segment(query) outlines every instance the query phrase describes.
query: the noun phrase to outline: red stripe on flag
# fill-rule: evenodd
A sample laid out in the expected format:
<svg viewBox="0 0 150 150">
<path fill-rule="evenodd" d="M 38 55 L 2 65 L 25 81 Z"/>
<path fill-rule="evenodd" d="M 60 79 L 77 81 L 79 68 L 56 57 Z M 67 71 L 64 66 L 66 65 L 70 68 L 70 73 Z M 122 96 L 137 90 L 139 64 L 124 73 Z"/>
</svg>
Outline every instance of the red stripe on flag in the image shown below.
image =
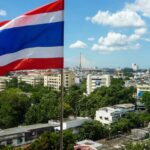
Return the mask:
<svg viewBox="0 0 150 150">
<path fill-rule="evenodd" d="M 36 9 L 29 12 L 24 15 L 33 15 L 43 13 L 45 13 L 57 11 L 64 10 L 64 0 L 58 0 L 58 1 L 51 3 L 47 5 L 45 5 Z"/>
<path fill-rule="evenodd" d="M 9 64 L 5 66 L 1 66 L 0 69 L 0 75 L 4 75 L 8 72 L 10 71 L 23 70 L 39 69 L 62 69 L 64 64 L 64 59 L 62 58 L 39 58 L 35 59 L 31 58 L 32 59 L 24 59 L 18 60 Z"/>
<path fill-rule="evenodd" d="M 8 20 L 6 21 L 0 22 L 0 27 L 8 23 L 9 22 L 11 21 Z"/>
<path fill-rule="evenodd" d="M 42 6 L 25 14 L 26 15 L 34 15 L 42 13 L 45 13 L 59 11 L 64 10 L 64 0 L 58 0 L 58 1 L 51 3 L 47 5 Z M 0 27 L 6 24 L 12 20 L 7 20 L 5 21 L 0 22 Z"/>
</svg>

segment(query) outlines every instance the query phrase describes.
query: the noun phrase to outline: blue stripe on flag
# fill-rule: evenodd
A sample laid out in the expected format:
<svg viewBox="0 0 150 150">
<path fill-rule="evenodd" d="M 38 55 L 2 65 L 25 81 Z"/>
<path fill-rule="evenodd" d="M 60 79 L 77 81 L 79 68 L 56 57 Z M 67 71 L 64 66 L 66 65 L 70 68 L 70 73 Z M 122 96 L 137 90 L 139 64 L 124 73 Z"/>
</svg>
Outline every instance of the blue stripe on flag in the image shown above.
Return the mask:
<svg viewBox="0 0 150 150">
<path fill-rule="evenodd" d="M 13 53 L 26 48 L 37 47 L 48 47 L 59 46 L 63 46 L 63 28 L 64 22 L 56 22 L 58 23 L 53 23 L 37 25 L 28 26 L 12 28 L 3 30 L 0 30 L 0 55 L 8 54 L 9 53 Z"/>
</svg>

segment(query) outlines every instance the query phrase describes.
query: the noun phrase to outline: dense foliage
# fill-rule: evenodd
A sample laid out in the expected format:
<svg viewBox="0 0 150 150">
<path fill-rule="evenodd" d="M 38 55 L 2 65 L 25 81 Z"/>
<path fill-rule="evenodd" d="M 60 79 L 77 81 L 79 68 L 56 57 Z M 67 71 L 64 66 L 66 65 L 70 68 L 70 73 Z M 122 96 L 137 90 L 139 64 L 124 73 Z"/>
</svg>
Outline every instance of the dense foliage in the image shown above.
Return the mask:
<svg viewBox="0 0 150 150">
<path fill-rule="evenodd" d="M 120 119 L 116 122 L 112 124 L 111 123 L 110 130 L 110 135 L 113 135 L 111 136 L 118 134 L 118 132 L 125 133 L 125 132 L 129 132 L 131 129 L 136 128 L 140 128 L 148 125 L 148 124 L 150 120 L 150 115 L 147 113 L 137 112 L 139 113 L 135 112 L 130 112 L 132 113 L 127 113 L 124 117 Z"/>
<path fill-rule="evenodd" d="M 95 141 L 108 136 L 108 128 L 100 123 L 99 121 L 91 121 L 93 120 L 85 122 L 79 130 L 78 139 L 79 141 L 79 139 L 82 140 L 86 139 L 90 139 Z"/>
<path fill-rule="evenodd" d="M 25 83 L 20 83 L 14 78 L 7 86 L 6 90 L 0 93 L 0 128 L 7 128 L 17 126 L 21 124 L 30 124 L 46 122 L 51 119 L 59 119 L 59 112 L 60 104 L 59 106 L 60 96 L 60 92 L 55 91 L 52 89 L 47 88 L 40 85 L 33 87 Z M 132 96 L 134 91 L 133 88 L 124 88 L 124 81 L 120 79 L 113 79 L 110 87 L 102 87 L 97 89 L 88 96 L 85 95 L 85 80 L 80 86 L 74 85 L 70 87 L 68 91 L 65 91 L 64 104 L 64 117 L 67 117 L 71 115 L 80 116 L 88 116 L 94 118 L 96 110 L 102 107 L 109 106 L 121 103 L 133 103 L 136 101 Z M 149 113 L 136 112 L 132 112 L 127 114 L 116 122 L 112 124 L 108 127 L 103 125 L 97 121 L 89 121 L 84 123 L 79 129 L 79 133 L 76 135 L 72 134 L 72 131 L 64 131 L 64 144 L 65 150 L 72 150 L 73 146 L 77 139 L 81 140 L 85 139 L 98 140 L 102 138 L 106 138 L 117 135 L 118 133 L 122 133 L 129 132 L 133 128 L 144 127 L 150 121 L 150 117 Z M 42 150 L 51 149 L 56 150 L 60 148 L 58 142 L 60 137 L 58 132 L 54 132 L 52 133 L 46 133 L 44 134 L 30 146 L 27 150 Z M 149 100 L 150 96 L 149 93 L 144 93 L 142 100 L 145 104 L 145 105 L 149 111 L 150 107 Z M 11 147 L 8 147 L 4 150 L 11 150 Z"/>
<path fill-rule="evenodd" d="M 93 120 L 85 122 L 79 130 L 78 139 L 82 140 L 85 139 L 98 140 L 104 138 L 108 138 L 113 137 L 121 133 L 123 134 L 124 133 L 130 132 L 131 129 L 136 128 L 143 127 L 147 126 L 147 125 L 150 121 L 150 115 L 147 113 L 142 113 L 130 112 L 132 113 L 127 113 L 125 116 L 109 126 L 102 125 L 101 123 L 97 121 L 93 121 Z"/>
<path fill-rule="evenodd" d="M 25 148 L 15 148 L 17 150 L 59 150 L 60 148 L 59 149 L 60 143 L 59 145 L 60 137 L 60 133 L 58 132 L 46 132 L 42 134 L 37 140 L 27 147 Z M 68 130 L 64 131 L 63 141 L 64 145 L 64 150 L 73 150 L 73 146 L 75 145 L 76 139 L 76 135 L 73 134 L 71 130 Z M 7 147 L 0 147 L 0 150 L 14 150 L 14 148 L 9 146 Z"/>
<path fill-rule="evenodd" d="M 132 88 L 126 88 L 122 85 L 124 85 L 124 82 L 120 79 L 113 79 L 112 83 L 110 87 L 104 87 L 98 88 L 88 96 L 82 96 L 82 98 L 78 100 L 77 105 L 78 110 L 79 108 L 79 114 L 82 116 L 88 116 L 94 118 L 94 117 L 96 110 L 97 110 L 102 107 L 111 106 L 116 104 L 127 103 L 135 103 L 135 99 L 132 97 L 133 93 L 134 92 Z"/>
<path fill-rule="evenodd" d="M 37 140 L 29 146 L 30 147 L 26 149 L 29 150 L 57 150 L 61 149 L 59 147 L 60 145 L 58 141 L 59 141 L 60 137 L 60 136 L 59 132 L 57 132 L 47 133 L 49 132 L 45 133 Z M 76 136 L 73 134 L 71 130 L 67 130 L 65 131 L 64 132 L 64 149 L 67 150 L 72 150 L 74 145 L 75 145 L 76 140 Z"/>
<path fill-rule="evenodd" d="M 68 130 L 64 131 L 64 149 L 67 150 L 72 150 L 75 143 L 78 140 L 90 139 L 95 141 L 104 138 L 111 138 L 121 133 L 128 132 L 133 128 L 142 127 L 144 127 L 145 123 L 150 121 L 150 117 L 149 114 L 145 113 L 137 113 L 131 112 L 133 113 L 129 113 L 118 121 L 109 126 L 102 125 L 100 122 L 92 120 L 85 122 L 79 129 L 79 133 L 77 134 L 73 134 L 71 130 Z M 54 132 L 50 133 L 45 133 L 40 137 L 25 150 L 48 150 L 46 149 L 54 150 L 58 150 L 59 148 L 59 142 L 60 136 L 59 132 Z M 128 144 L 126 150 L 132 150 L 128 148 L 132 147 L 134 146 L 132 144 Z M 1 149 L 3 150 L 12 150 L 11 146 L 7 148 Z M 137 149 L 132 148 L 135 150 Z"/>
<path fill-rule="evenodd" d="M 150 150 L 150 140 L 149 140 L 145 142 L 129 143 L 120 149 L 121 150 Z"/>
<path fill-rule="evenodd" d="M 7 89 L 3 92 L 0 93 L 0 128 L 6 128 L 16 126 L 23 123 L 26 124 L 30 124 L 46 122 L 51 119 L 59 119 L 59 109 L 60 93 L 51 89 L 44 87 L 40 85 L 33 87 L 23 82 L 19 83 L 15 77 L 7 84 Z M 64 117 L 67 117 L 71 115 L 78 116 L 88 116 L 94 118 L 96 110 L 102 107 L 109 106 L 121 103 L 127 103 L 129 102 L 134 103 L 134 99 L 132 97 L 133 89 L 124 87 L 124 81 L 120 79 L 113 79 L 111 87 L 102 87 L 95 90 L 94 92 L 87 96 L 84 94 L 86 89 L 86 84 L 84 79 L 80 86 L 74 85 L 70 87 L 68 91 L 65 91 L 64 104 Z"/>
<path fill-rule="evenodd" d="M 21 90 L 17 89 L 9 89 L 1 93 L 0 94 L 0 128 L 7 128 L 11 127 L 18 126 L 18 125 L 23 123 L 25 118 L 25 115 L 28 110 L 30 106 L 30 100 L 27 95 L 22 92 Z"/>
<path fill-rule="evenodd" d="M 25 123 L 28 124 L 32 124 L 42 122 L 46 122 L 51 119 L 58 119 L 59 115 L 59 96 L 57 92 L 53 91 L 50 91 L 50 90 L 46 93 L 41 92 L 37 93 L 33 93 L 33 94 L 31 98 L 33 102 L 32 104 L 26 113 L 25 119 Z M 38 97 L 38 99 L 36 100 L 32 98 L 34 97 Z"/>
<path fill-rule="evenodd" d="M 141 102 L 142 101 L 149 112 L 150 112 L 150 92 L 144 92 L 142 96 Z"/>
</svg>

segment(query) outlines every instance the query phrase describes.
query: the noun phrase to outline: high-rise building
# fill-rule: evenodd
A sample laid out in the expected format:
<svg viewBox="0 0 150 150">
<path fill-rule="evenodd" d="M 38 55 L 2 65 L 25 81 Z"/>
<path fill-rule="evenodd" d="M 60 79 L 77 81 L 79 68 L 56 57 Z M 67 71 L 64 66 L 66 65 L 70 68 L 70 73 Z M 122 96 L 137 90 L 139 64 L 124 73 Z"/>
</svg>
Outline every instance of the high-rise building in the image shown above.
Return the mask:
<svg viewBox="0 0 150 150">
<path fill-rule="evenodd" d="M 44 85 L 45 87 L 49 87 L 53 88 L 58 91 L 60 90 L 61 84 L 61 73 L 59 72 L 55 72 L 47 76 L 44 76 Z M 64 86 L 67 91 L 68 89 L 68 88 L 74 84 L 75 84 L 75 75 L 73 71 L 67 70 L 65 71 L 64 72 Z"/>
<path fill-rule="evenodd" d="M 139 67 L 136 63 L 132 63 L 132 67 L 133 71 L 137 71 L 139 68 Z"/>
<path fill-rule="evenodd" d="M 94 75 L 88 74 L 87 79 L 87 93 L 88 95 L 92 92 L 97 88 L 104 86 L 109 87 L 111 83 L 111 80 L 110 75 Z"/>
</svg>

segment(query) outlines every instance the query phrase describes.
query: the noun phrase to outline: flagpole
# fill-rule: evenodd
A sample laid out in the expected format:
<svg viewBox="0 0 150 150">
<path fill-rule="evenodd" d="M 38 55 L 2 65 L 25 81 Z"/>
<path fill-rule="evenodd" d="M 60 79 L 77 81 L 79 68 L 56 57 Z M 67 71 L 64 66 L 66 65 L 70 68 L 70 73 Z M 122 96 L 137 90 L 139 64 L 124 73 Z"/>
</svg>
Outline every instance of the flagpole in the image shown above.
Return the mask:
<svg viewBox="0 0 150 150">
<path fill-rule="evenodd" d="M 61 72 L 61 93 L 60 108 L 60 150 L 63 150 L 63 123 L 64 119 L 63 121 L 64 106 L 64 70 L 62 67 Z M 64 29 L 63 31 L 63 46 L 64 44 Z M 63 4 L 65 8 L 65 0 L 63 0 L 64 3 Z M 64 19 L 64 14 L 63 17 Z M 64 48 L 63 51 L 64 53 Z M 64 68 L 64 63 L 63 66 Z"/>
<path fill-rule="evenodd" d="M 63 114 L 64 108 L 63 110 L 64 102 L 64 72 L 62 68 L 61 71 L 61 93 L 60 108 L 60 150 L 63 150 Z"/>
</svg>

